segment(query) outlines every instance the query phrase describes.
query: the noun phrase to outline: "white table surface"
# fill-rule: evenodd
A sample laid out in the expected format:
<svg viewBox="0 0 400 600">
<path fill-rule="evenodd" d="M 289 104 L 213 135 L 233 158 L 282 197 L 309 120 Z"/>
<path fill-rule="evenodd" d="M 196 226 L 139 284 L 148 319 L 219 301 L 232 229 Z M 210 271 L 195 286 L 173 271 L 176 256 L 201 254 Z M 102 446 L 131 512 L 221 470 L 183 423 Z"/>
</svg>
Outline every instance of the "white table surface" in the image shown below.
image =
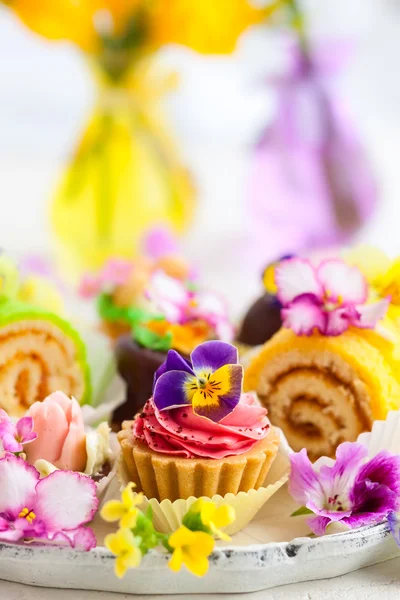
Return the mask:
<svg viewBox="0 0 400 600">
<path fill-rule="evenodd" d="M 253 593 L 230 596 L 236 600 L 336 600 L 340 595 L 340 600 L 374 600 L 380 596 L 383 600 L 399 599 L 400 595 L 400 557 L 337 578 L 290 585 Z M 105 592 L 47 589 L 0 581 L 0 600 L 121 600 L 129 598 L 148 600 L 223 600 L 229 597 L 221 594 L 211 595 L 159 596 L 137 596 Z"/>
</svg>

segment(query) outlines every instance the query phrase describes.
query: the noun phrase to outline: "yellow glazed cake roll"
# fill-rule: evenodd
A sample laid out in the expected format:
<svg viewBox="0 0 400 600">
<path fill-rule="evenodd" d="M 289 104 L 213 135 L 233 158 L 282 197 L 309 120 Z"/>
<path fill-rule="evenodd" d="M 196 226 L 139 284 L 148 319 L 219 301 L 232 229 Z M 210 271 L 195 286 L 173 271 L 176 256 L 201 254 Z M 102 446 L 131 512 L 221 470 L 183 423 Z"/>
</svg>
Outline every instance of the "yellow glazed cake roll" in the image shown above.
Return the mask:
<svg viewBox="0 0 400 600">
<path fill-rule="evenodd" d="M 283 430 L 291 447 L 297 451 L 306 446 L 310 456 L 315 459 L 322 455 L 333 456 L 337 445 L 344 441 L 354 441 L 360 433 L 370 429 L 374 419 L 384 419 L 389 410 L 400 408 L 399 364 L 391 357 L 389 345 L 374 332 L 351 329 L 334 338 L 317 334 L 308 337 L 296 335 L 292 330 L 282 330 L 263 346 L 260 352 L 251 362 L 245 373 L 244 389 L 256 391 L 261 401 L 267 408 L 272 423 Z"/>
<path fill-rule="evenodd" d="M 317 265 L 303 258 L 291 258 L 281 262 L 276 269 L 277 298 L 281 307 L 282 327 L 248 362 L 244 380 L 244 391 L 254 390 L 268 410 L 272 424 L 282 428 L 292 448 L 296 451 L 306 448 L 311 458 L 315 459 L 322 455 L 333 456 L 338 445 L 344 441 L 355 441 L 361 432 L 369 430 L 375 419 L 384 419 L 390 409 L 400 409 L 400 341 L 399 328 L 389 316 L 391 296 L 377 296 L 359 269 L 339 259 L 325 259 Z"/>
</svg>

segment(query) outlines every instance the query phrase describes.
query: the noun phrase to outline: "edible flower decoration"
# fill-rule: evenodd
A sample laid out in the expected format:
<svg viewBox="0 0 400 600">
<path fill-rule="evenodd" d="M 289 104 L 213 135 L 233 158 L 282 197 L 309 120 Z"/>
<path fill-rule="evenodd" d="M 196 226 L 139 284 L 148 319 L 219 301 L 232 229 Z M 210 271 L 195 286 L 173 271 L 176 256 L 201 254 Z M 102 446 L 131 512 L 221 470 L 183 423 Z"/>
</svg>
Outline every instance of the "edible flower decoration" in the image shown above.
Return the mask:
<svg viewBox="0 0 400 600">
<path fill-rule="evenodd" d="M 104 520 L 108 522 L 120 521 L 121 528 L 131 528 L 135 526 L 137 521 L 138 511 L 137 506 L 141 504 L 143 500 L 143 493 L 135 494 L 133 492 L 135 485 L 132 481 L 124 489 L 121 494 L 121 501 L 115 500 L 110 500 L 102 509 L 101 515 Z"/>
<path fill-rule="evenodd" d="M 145 293 L 154 308 L 154 312 L 162 314 L 169 323 L 175 324 L 186 325 L 197 321 L 205 323 L 213 330 L 218 338 L 229 343 L 233 338 L 234 330 L 229 320 L 227 306 L 220 296 L 212 292 L 196 289 L 192 284 L 188 284 L 171 277 L 159 270 L 153 274 Z"/>
<path fill-rule="evenodd" d="M 220 341 L 209 341 L 197 346 L 191 354 L 190 362 L 184 359 L 174 350 L 169 351 L 166 360 L 156 373 L 153 397 L 156 407 L 161 411 L 188 405 L 192 406 L 194 412 L 215 422 L 219 422 L 231 412 L 239 402 L 242 390 L 243 368 L 238 362 L 238 352 L 234 346 Z"/>
<path fill-rule="evenodd" d="M 284 326 L 291 329 L 298 335 L 310 335 L 316 330 L 327 336 L 338 336 L 350 327 L 373 329 L 377 322 L 385 316 L 390 300 L 386 298 L 371 304 L 366 304 L 368 297 L 368 286 L 364 277 L 357 267 L 351 266 L 338 259 L 330 259 L 322 261 L 319 266 L 315 267 L 306 259 L 295 258 L 282 262 L 276 269 L 276 282 L 278 290 L 277 296 L 283 307 L 282 312 L 282 318 Z"/>
<path fill-rule="evenodd" d="M 272 295 L 276 295 L 277 291 L 277 287 L 275 279 L 275 273 L 276 269 L 282 261 L 287 260 L 293 258 L 294 255 L 290 254 L 281 257 L 277 260 L 268 264 L 265 268 L 262 277 L 264 286 L 266 291 Z"/>
<path fill-rule="evenodd" d="M 122 578 L 128 569 L 138 567 L 141 560 L 151 549 L 161 545 L 168 552 L 172 555 L 168 563 L 169 568 L 175 572 L 179 571 L 183 565 L 192 573 L 197 576 L 205 575 L 209 568 L 208 558 L 215 546 L 213 535 L 225 540 L 231 539 L 218 528 L 227 526 L 235 520 L 235 512 L 232 507 L 224 506 L 217 507 L 214 502 L 203 499 L 196 500 L 183 517 L 180 526 L 173 532 L 169 534 L 164 534 L 156 530 L 153 524 L 151 506 L 144 514 L 138 506 L 143 500 L 143 494 L 133 494 L 134 484 L 129 483 L 122 492 L 122 499 L 120 503 L 114 500 L 107 502 L 101 510 L 101 516 L 108 522 L 118 520 L 118 514 L 120 527 L 117 532 L 107 535 L 105 539 L 105 546 L 116 556 L 115 567 L 115 573 L 117 577 Z M 129 523 L 126 519 L 129 514 Z"/>
<path fill-rule="evenodd" d="M 78 291 L 79 295 L 84 298 L 90 298 L 112 290 L 115 286 L 124 284 L 130 276 L 134 267 L 133 266 L 132 262 L 118 258 L 114 258 L 107 261 L 99 272 L 95 274 L 87 273 L 82 279 Z"/>
<path fill-rule="evenodd" d="M 6 412 L 2 409 L 0 409 L 0 440 L 4 451 L 14 453 L 20 453 L 24 451 L 24 445 L 34 441 L 37 437 L 37 433 L 33 431 L 33 419 L 28 416 L 24 416 L 15 423 L 11 420 Z"/>
<path fill-rule="evenodd" d="M 329 459 L 320 459 L 314 464 L 308 459 L 306 448 L 290 456 L 291 470 L 289 482 L 289 491 L 294 499 L 303 506 L 292 515 L 315 514 L 308 520 L 308 524 L 315 535 L 322 535 L 330 523 L 339 522 L 351 528 L 380 522 L 399 507 L 400 481 L 400 456 L 392 455 L 384 449 L 368 460 L 368 449 L 360 443 L 345 442 L 338 446 L 336 453 L 336 461 Z"/>
<path fill-rule="evenodd" d="M 11 454 L 8 454 L 0 460 L 0 539 L 9 542 L 24 540 L 31 541 L 49 541 L 64 544 L 87 551 L 96 546 L 96 540 L 92 529 L 83 526 L 93 518 L 98 506 L 95 483 L 88 477 L 73 472 L 57 471 L 42 480 L 38 471 L 22 459 Z"/>
</svg>

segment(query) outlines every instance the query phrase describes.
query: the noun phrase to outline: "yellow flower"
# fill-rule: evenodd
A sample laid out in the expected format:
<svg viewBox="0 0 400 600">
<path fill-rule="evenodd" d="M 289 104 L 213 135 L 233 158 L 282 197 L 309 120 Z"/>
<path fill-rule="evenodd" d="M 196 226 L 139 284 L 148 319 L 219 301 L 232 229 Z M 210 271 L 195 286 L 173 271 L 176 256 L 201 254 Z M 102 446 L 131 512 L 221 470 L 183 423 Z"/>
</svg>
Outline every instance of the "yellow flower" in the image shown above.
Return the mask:
<svg viewBox="0 0 400 600">
<path fill-rule="evenodd" d="M 185 0 L 169 0 L 167 10 L 163 2 L 158 1 L 154 2 L 151 19 L 152 41 L 155 46 L 171 43 L 185 45 L 200 53 L 211 54 L 231 53 L 234 49 L 239 35 L 249 26 L 261 22 L 272 8 L 256 8 L 247 0 Z"/>
<path fill-rule="evenodd" d="M 173 572 L 178 572 L 184 563 L 187 569 L 195 575 L 200 576 L 205 575 L 208 569 L 208 557 L 211 553 L 214 547 L 214 540 L 210 535 L 204 532 L 195 532 L 191 531 L 183 525 L 171 535 L 168 541 L 169 545 L 174 549 L 173 553 L 168 565 Z"/>
<path fill-rule="evenodd" d="M 198 512 L 200 513 L 200 517 L 203 524 L 211 529 L 212 533 L 221 539 L 229 542 L 231 538 L 225 533 L 221 529 L 233 523 L 235 519 L 235 511 L 233 507 L 225 505 L 219 507 L 213 502 L 205 500 L 201 498 L 191 506 L 191 511 Z"/>
<path fill-rule="evenodd" d="M 139 546 L 141 541 L 139 537 L 134 536 L 130 529 L 124 528 L 120 528 L 116 533 L 107 535 L 104 541 L 106 547 L 118 558 L 116 558 L 114 570 L 117 577 L 121 578 L 125 575 L 127 568 L 135 568 L 140 564 L 142 556 Z"/>
<path fill-rule="evenodd" d="M 142 43 L 150 49 L 155 49 L 164 44 L 174 43 L 188 46 L 199 52 L 209 54 L 229 53 L 234 49 L 238 37 L 247 27 L 262 21 L 284 4 L 284 0 L 276 0 L 265 7 L 254 7 L 250 0 L 170 0 L 127 0 L 1 0 L 11 7 L 25 24 L 35 32 L 49 39 L 57 40 L 64 39 L 69 40 L 88 53 L 98 53 L 101 49 L 101 32 L 119 40 L 129 32 L 130 21 L 140 13 L 143 18 L 146 38 Z"/>
<path fill-rule="evenodd" d="M 139 510 L 136 508 L 143 500 L 143 494 L 141 493 L 134 495 L 133 490 L 135 484 L 131 482 L 123 489 L 121 496 L 121 501 L 115 500 L 111 500 L 105 504 L 100 513 L 103 519 L 108 522 L 120 521 L 120 527 L 130 529 L 135 527 Z"/>
<path fill-rule="evenodd" d="M 137 9 L 138 0 L 36 0 L 3 0 L 31 30 L 49 39 L 56 40 L 69 40 L 88 53 L 98 52 L 100 45 L 100 34 L 95 28 L 101 18 L 111 29 L 111 34 L 118 35 L 126 29 L 129 19 Z"/>
</svg>

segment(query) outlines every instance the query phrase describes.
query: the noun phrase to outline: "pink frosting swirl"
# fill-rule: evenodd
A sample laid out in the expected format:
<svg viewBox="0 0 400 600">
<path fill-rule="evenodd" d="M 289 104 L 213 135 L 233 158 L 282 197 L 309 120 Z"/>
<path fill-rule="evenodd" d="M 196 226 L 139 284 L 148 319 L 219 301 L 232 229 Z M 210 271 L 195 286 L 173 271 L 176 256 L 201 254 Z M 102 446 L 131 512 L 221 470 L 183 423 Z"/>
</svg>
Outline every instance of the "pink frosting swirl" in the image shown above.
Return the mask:
<svg viewBox="0 0 400 600">
<path fill-rule="evenodd" d="M 154 451 L 189 458 L 197 457 L 201 458 L 220 459 L 229 456 L 242 454 L 252 449 L 257 442 L 265 438 L 268 432 L 269 422 L 266 416 L 267 410 L 260 406 L 255 396 L 250 393 L 242 394 L 240 401 L 233 411 L 218 423 L 195 414 L 190 406 L 158 412 L 152 398 L 147 402 L 142 413 L 136 417 L 133 427 L 133 435 L 138 439 L 146 444 Z"/>
</svg>

